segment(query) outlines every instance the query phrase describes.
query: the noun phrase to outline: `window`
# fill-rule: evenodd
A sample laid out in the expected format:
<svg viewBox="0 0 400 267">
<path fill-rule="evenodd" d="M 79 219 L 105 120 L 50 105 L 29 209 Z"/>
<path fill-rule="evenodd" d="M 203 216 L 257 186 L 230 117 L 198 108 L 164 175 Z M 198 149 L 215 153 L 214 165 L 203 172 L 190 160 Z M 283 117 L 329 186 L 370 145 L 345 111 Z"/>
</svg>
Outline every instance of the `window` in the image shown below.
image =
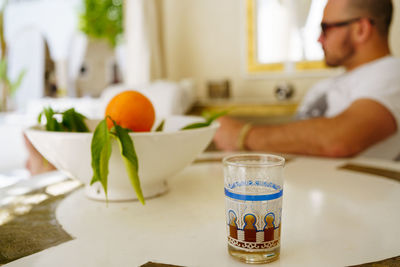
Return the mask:
<svg viewBox="0 0 400 267">
<path fill-rule="evenodd" d="M 324 69 L 323 56 L 323 52 L 318 40 L 320 33 L 320 23 L 322 18 L 323 10 L 326 4 L 327 0 L 247 0 L 248 44 L 248 72 L 278 71 L 290 73 L 306 70 Z"/>
</svg>

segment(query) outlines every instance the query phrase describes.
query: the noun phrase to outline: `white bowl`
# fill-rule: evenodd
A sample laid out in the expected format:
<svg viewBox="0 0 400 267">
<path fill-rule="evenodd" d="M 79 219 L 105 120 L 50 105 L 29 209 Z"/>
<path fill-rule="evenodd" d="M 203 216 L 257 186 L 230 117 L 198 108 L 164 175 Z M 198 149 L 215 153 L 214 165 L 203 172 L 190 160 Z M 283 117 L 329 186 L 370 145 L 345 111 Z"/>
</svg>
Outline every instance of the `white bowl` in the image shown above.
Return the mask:
<svg viewBox="0 0 400 267">
<path fill-rule="evenodd" d="M 166 180 L 174 175 L 188 165 L 207 147 L 219 125 L 215 122 L 207 127 L 188 130 L 178 130 L 190 123 L 204 121 L 201 117 L 189 116 L 172 116 L 165 120 L 164 130 L 160 132 L 130 133 L 139 160 L 139 176 L 144 197 L 148 198 L 163 194 L 167 189 Z M 52 132 L 43 130 L 43 126 L 35 126 L 25 130 L 26 135 L 39 152 L 58 169 L 79 180 L 86 184 L 86 195 L 92 199 L 105 200 L 105 194 L 99 181 L 90 186 L 92 175 L 90 146 L 93 133 Z M 112 140 L 112 152 L 109 164 L 108 187 L 108 199 L 117 201 L 137 199 L 135 192 L 126 171 L 117 142 Z M 88 121 L 88 126 L 93 131 L 97 121 Z"/>
</svg>

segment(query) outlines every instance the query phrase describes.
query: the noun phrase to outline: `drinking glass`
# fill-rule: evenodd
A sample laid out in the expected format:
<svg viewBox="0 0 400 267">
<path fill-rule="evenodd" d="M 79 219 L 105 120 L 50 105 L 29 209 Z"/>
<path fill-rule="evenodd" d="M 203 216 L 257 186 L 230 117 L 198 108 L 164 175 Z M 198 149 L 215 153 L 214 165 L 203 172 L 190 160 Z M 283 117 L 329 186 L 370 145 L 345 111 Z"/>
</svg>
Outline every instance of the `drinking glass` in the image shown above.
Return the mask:
<svg viewBox="0 0 400 267">
<path fill-rule="evenodd" d="M 283 178 L 282 176 L 285 159 L 278 156 L 267 154 L 237 154 L 228 156 L 223 159 L 224 169 L 224 179 L 226 211 L 226 223 L 228 243 L 228 251 L 234 258 L 247 263 L 265 263 L 273 261 L 279 258 L 280 250 L 281 222 L 282 210 Z"/>
</svg>

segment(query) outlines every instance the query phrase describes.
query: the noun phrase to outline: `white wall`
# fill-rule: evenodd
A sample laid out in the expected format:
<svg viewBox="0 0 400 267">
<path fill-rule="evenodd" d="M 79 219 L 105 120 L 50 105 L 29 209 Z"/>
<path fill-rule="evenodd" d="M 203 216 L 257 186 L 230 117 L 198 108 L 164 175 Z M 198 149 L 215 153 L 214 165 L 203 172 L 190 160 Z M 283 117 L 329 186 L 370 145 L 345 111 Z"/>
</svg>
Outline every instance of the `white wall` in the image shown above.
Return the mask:
<svg viewBox="0 0 400 267">
<path fill-rule="evenodd" d="M 206 83 L 211 80 L 230 79 L 232 86 L 232 92 L 234 97 L 261 97 L 274 100 L 273 92 L 276 85 L 284 81 L 288 81 L 294 84 L 297 90 L 296 98 L 299 99 L 311 85 L 322 77 L 264 77 L 249 76 L 246 72 L 246 19 L 245 0 L 157 0 L 160 7 L 162 43 L 166 78 L 173 80 L 180 80 L 184 78 L 194 78 L 197 83 L 197 95 L 204 98 L 207 94 Z M 80 0 L 41 0 L 17 2 L 8 6 L 6 14 L 6 36 L 10 42 L 16 34 L 27 25 L 31 28 L 37 29 L 49 42 L 51 53 L 55 60 L 64 60 L 68 52 L 71 36 L 77 31 L 77 16 L 79 9 Z M 395 55 L 400 57 L 400 35 L 395 33 L 400 33 L 400 0 L 393 0 L 395 7 L 395 11 L 391 37 L 391 45 Z M 22 86 L 32 90 L 32 84 L 25 78 Z"/>
<path fill-rule="evenodd" d="M 5 10 L 4 17 L 4 24 L 5 36 L 8 46 L 8 53 L 9 75 L 14 82 L 23 69 L 25 74 L 21 84 L 14 97 L 14 108 L 23 109 L 29 100 L 44 97 L 44 69 L 45 65 L 44 58 L 44 40 L 48 43 L 49 48 L 52 59 L 56 62 L 57 80 L 59 90 L 65 90 L 67 86 L 67 61 L 71 57 L 71 49 L 77 44 L 73 42 L 77 37 L 78 31 L 78 15 L 80 11 L 81 4 L 81 0 L 39 0 L 35 1 L 10 1 Z"/>
<path fill-rule="evenodd" d="M 51 55 L 54 60 L 65 59 L 68 55 L 71 39 L 78 30 L 78 15 L 81 9 L 81 0 L 42 0 L 38 1 L 32 1 L 10 2 L 6 8 L 5 15 L 5 33 L 7 41 L 11 42 L 27 29 L 36 29 L 48 42 Z"/>
<path fill-rule="evenodd" d="M 165 66 L 167 78 L 177 80 L 187 77 L 193 77 L 197 82 L 197 95 L 204 98 L 207 93 L 206 85 L 208 80 L 223 79 L 231 79 L 233 95 L 237 97 L 262 97 L 266 99 L 274 100 L 273 89 L 278 83 L 287 80 L 294 84 L 297 90 L 296 100 L 300 98 L 311 85 L 322 77 L 294 78 L 276 77 L 250 77 L 245 73 L 246 33 L 245 0 L 162 0 L 162 17 Z M 395 55 L 400 56 L 400 36 L 394 32 L 400 33 L 400 0 L 393 0 L 395 5 L 395 13 L 391 39 L 391 45 Z"/>
</svg>

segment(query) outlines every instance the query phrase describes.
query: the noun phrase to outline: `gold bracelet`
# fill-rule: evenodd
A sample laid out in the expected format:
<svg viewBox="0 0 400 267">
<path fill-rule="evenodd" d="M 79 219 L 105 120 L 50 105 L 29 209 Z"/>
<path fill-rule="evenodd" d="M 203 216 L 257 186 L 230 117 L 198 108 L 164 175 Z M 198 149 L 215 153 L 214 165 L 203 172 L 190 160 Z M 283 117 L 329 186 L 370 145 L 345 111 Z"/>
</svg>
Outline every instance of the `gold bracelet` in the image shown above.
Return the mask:
<svg viewBox="0 0 400 267">
<path fill-rule="evenodd" d="M 239 133 L 239 135 L 237 141 L 237 148 L 240 150 L 246 150 L 245 143 L 246 138 L 252 126 L 252 124 L 250 123 L 246 123 L 241 129 Z"/>
</svg>

